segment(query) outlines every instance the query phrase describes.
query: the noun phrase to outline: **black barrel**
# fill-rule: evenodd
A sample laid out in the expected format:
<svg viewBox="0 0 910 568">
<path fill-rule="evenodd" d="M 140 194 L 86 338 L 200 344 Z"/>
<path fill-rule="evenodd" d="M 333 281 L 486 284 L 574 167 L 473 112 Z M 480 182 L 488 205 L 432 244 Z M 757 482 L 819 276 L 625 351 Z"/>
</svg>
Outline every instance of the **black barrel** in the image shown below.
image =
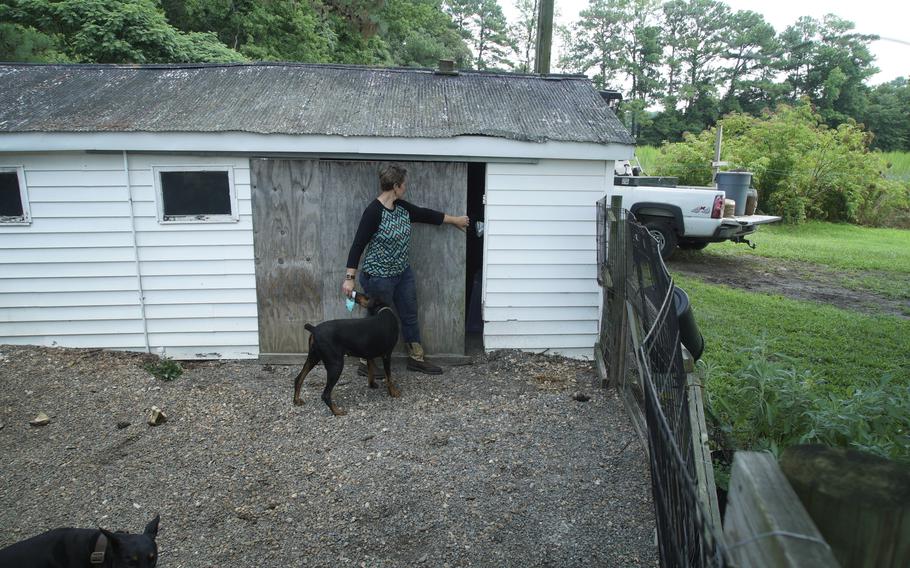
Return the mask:
<svg viewBox="0 0 910 568">
<path fill-rule="evenodd" d="M 693 356 L 694 360 L 698 360 L 704 351 L 704 340 L 695 320 L 687 293 L 679 287 L 674 287 L 674 296 L 680 332 L 680 341 Z"/>
</svg>

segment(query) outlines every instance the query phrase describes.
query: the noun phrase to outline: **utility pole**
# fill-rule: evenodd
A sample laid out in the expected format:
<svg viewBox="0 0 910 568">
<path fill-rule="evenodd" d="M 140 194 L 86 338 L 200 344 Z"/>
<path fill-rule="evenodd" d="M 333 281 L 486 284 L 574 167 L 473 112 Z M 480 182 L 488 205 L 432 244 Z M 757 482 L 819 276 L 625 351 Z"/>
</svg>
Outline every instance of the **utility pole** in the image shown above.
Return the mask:
<svg viewBox="0 0 910 568">
<path fill-rule="evenodd" d="M 720 160 L 723 134 L 723 125 L 718 123 L 717 127 L 715 143 L 714 159 L 712 162 L 712 168 L 713 172 L 712 181 L 716 184 L 715 180 L 721 166 L 728 165 L 728 162 L 722 161 Z"/>
<path fill-rule="evenodd" d="M 540 74 L 550 74 L 550 68 L 554 5 L 554 0 L 540 0 L 538 15 L 538 29 L 536 45 L 536 50 L 535 73 Z"/>
</svg>

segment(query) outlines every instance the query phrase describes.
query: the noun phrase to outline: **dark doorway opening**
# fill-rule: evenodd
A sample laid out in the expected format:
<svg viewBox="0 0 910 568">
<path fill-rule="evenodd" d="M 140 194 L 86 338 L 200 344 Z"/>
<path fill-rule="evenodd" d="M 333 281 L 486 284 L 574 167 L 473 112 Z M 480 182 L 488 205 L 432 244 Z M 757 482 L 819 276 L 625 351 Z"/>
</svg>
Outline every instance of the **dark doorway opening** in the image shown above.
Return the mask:
<svg viewBox="0 0 910 568">
<path fill-rule="evenodd" d="M 467 232 L 465 289 L 465 355 L 473 355 L 483 352 L 483 323 L 481 306 L 483 258 L 484 245 L 483 241 L 485 180 L 486 163 L 468 163 L 467 182 L 467 214 L 472 222 Z"/>
</svg>

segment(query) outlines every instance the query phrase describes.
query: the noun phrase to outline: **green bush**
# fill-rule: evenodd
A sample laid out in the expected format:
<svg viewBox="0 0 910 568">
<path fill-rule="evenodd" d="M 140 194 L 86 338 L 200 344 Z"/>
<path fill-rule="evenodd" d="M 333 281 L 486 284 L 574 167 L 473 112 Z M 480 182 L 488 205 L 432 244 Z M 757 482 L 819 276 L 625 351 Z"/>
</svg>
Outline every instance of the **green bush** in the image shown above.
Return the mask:
<svg viewBox="0 0 910 568">
<path fill-rule="evenodd" d="M 169 359 L 164 359 L 154 363 L 150 363 L 143 365 L 143 368 L 160 380 L 169 381 L 175 380 L 181 376 L 183 372 L 182 367 L 179 362 Z"/>
<path fill-rule="evenodd" d="M 781 355 L 768 353 L 766 339 L 750 350 L 748 364 L 742 369 L 710 380 L 714 388 L 708 390 L 709 413 L 724 438 L 723 444 L 732 444 L 734 449 L 769 451 L 778 456 L 787 446 L 806 443 L 820 443 L 832 446 L 851 447 L 910 464 L 910 386 L 897 384 L 890 375 L 863 387 L 855 387 L 850 395 L 845 397 L 826 391 L 825 385 L 816 383 L 810 372 L 796 369 L 792 361 Z M 707 365 L 704 370 L 707 375 L 720 372 Z"/>
<path fill-rule="evenodd" d="M 719 121 L 724 130 L 722 160 L 729 162 L 729 168 L 753 172 L 753 186 L 759 190 L 760 208 L 766 212 L 782 216 L 786 221 L 798 223 L 806 219 L 842 221 L 872 225 L 902 225 L 910 208 L 910 185 L 883 176 L 888 166 L 881 153 L 868 151 L 872 136 L 854 122 L 846 122 L 835 129 L 827 127 L 806 102 L 795 106 L 782 105 L 761 117 L 732 113 Z M 683 184 L 708 185 L 712 182 L 711 161 L 713 157 L 716 128 L 696 134 L 686 134 L 683 142 L 664 146 L 655 172 L 659 175 L 677 175 Z"/>
</svg>

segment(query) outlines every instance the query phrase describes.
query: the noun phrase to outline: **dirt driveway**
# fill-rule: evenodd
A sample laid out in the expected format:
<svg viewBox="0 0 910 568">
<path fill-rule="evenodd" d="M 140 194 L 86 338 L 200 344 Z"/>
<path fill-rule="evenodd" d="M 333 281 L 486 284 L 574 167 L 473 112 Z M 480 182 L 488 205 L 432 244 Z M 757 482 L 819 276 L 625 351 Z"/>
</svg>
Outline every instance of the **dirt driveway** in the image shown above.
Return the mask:
<svg viewBox="0 0 910 568">
<path fill-rule="evenodd" d="M 839 308 L 875 315 L 893 315 L 910 319 L 910 303 L 906 299 L 892 298 L 866 290 L 851 289 L 844 285 L 844 274 L 810 263 L 778 259 L 771 259 L 753 255 L 726 256 L 692 251 L 678 251 L 667 264 L 669 272 L 695 277 L 703 281 L 751 291 L 782 295 L 793 299 L 814 301 L 829 304 Z M 904 278 L 910 290 L 910 279 L 904 275 L 880 274 L 889 278 Z"/>
<path fill-rule="evenodd" d="M 349 415 L 334 419 L 318 397 L 325 377 L 321 367 L 312 373 L 304 389 L 305 406 L 291 405 L 292 381 L 298 368 L 239 362 L 191 363 L 183 376 L 170 384 L 153 378 L 142 367 L 143 355 L 0 345 L 0 547 L 57 526 L 101 526 L 138 532 L 156 512 L 161 512 L 160 567 L 397 566 L 656 566 L 653 513 L 646 457 L 612 391 L 590 388 L 594 373 L 589 363 L 505 351 L 431 378 L 397 370 L 404 397 L 391 400 L 383 390 L 370 390 L 349 366 L 334 394 Z M 152 404 L 164 409 L 170 420 L 158 427 L 147 426 L 144 416 Z M 41 411 L 51 416 L 50 424 L 39 428 L 28 424 Z M 582 389 L 592 398 L 579 403 L 571 395 Z"/>
</svg>

